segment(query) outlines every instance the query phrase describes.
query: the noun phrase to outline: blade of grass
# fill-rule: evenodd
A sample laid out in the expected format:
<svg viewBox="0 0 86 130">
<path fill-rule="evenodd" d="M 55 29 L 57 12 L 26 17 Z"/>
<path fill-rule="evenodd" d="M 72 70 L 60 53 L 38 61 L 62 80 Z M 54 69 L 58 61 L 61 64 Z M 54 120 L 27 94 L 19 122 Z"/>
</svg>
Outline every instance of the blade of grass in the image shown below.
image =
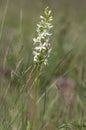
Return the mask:
<svg viewBox="0 0 86 130">
<path fill-rule="evenodd" d="M 5 9 L 2 20 L 0 33 L 0 43 L 2 39 L 2 37 L 3 31 L 5 23 L 7 13 L 8 9 L 8 6 L 9 0 L 7 0 Z"/>
</svg>

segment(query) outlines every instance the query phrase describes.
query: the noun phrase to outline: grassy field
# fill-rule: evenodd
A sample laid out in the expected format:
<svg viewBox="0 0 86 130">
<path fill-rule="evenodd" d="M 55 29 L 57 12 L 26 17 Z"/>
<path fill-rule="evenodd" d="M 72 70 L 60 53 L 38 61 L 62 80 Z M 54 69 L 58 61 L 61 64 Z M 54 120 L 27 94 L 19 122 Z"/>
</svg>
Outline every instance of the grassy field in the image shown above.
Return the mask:
<svg viewBox="0 0 86 130">
<path fill-rule="evenodd" d="M 33 0 L 29 1 L 25 0 L 7 0 L 9 1 L 4 0 L 0 0 L 0 130 L 86 130 L 86 16 L 85 12 L 86 6 L 85 8 L 86 1 L 80 1 L 74 0 L 70 2 L 67 0 L 51 0 L 36 0 L 38 1 Z M 33 39 L 36 35 L 36 26 L 40 19 L 40 15 L 42 15 L 44 10 L 46 6 L 49 6 L 52 11 L 53 20 L 52 24 L 53 24 L 51 40 L 50 41 L 52 48 L 47 67 L 46 65 L 41 72 L 40 79 L 38 94 L 38 99 L 34 100 L 35 91 L 34 87 L 35 83 L 36 70 L 34 70 L 33 55 L 33 50 L 34 46 L 33 43 Z M 64 90 L 64 89 L 60 91 L 58 88 L 59 85 L 56 85 L 56 80 L 63 76 L 65 80 L 61 79 L 61 83 L 68 85 L 68 88 Z M 74 95 L 71 103 L 70 98 L 71 94 Z M 69 90 L 74 82 L 74 89 Z M 69 94 L 68 98 L 66 96 Z M 67 103 L 69 103 L 67 108 Z M 68 84 L 65 83 L 68 81 Z"/>
</svg>

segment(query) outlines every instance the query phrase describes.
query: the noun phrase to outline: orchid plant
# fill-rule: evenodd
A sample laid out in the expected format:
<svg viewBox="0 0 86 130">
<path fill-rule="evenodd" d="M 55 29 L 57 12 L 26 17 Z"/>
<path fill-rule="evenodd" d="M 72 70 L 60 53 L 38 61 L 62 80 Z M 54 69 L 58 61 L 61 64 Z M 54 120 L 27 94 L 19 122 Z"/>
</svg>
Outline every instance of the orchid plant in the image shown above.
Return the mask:
<svg viewBox="0 0 86 130">
<path fill-rule="evenodd" d="M 50 55 L 51 49 L 50 41 L 50 37 L 52 34 L 50 31 L 50 30 L 53 26 L 51 22 L 52 22 L 53 19 L 51 15 L 51 10 L 47 7 L 46 9 L 45 7 L 44 16 L 40 16 L 41 21 L 37 24 L 37 30 L 36 28 L 37 36 L 36 38 L 33 38 L 34 46 L 33 54 L 34 56 L 34 62 L 36 69 L 37 72 L 36 75 L 35 83 L 36 89 L 37 90 L 39 86 L 40 72 L 42 65 L 47 65 L 48 63 L 48 59 Z"/>
<path fill-rule="evenodd" d="M 34 62 L 36 66 L 41 66 L 42 64 L 47 65 L 48 63 L 48 58 L 50 54 L 51 50 L 50 41 L 49 43 L 50 37 L 52 34 L 50 33 L 50 29 L 53 27 L 51 21 L 52 21 L 51 10 L 49 10 L 48 6 L 46 9 L 45 7 L 44 16 L 40 16 L 41 20 L 37 25 L 37 30 L 36 28 L 37 33 L 37 37 L 33 39 L 35 48 L 34 49 L 33 53 L 34 57 Z"/>
</svg>

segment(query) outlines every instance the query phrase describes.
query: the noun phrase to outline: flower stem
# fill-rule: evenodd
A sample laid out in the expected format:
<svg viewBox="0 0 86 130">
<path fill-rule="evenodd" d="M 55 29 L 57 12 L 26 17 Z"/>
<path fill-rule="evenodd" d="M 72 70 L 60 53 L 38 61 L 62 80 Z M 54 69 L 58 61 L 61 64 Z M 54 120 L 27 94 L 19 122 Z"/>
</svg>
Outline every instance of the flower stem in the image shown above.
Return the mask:
<svg viewBox="0 0 86 130">
<path fill-rule="evenodd" d="M 42 67 L 38 66 L 37 65 L 36 72 L 35 85 L 35 101 L 37 101 L 39 89 L 40 77 L 40 71 L 41 69 L 40 68 Z"/>
</svg>

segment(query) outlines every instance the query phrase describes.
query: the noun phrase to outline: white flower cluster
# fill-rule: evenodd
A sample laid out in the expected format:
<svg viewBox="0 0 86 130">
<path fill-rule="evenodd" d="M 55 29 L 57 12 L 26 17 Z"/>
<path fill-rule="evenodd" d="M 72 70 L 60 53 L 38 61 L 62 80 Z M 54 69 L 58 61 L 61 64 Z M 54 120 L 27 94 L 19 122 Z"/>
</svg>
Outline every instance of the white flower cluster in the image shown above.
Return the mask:
<svg viewBox="0 0 86 130">
<path fill-rule="evenodd" d="M 36 65 L 41 65 L 43 63 L 46 65 L 48 62 L 48 58 L 50 54 L 51 49 L 50 46 L 50 42 L 49 44 L 50 36 L 53 34 L 50 33 L 50 29 L 53 27 L 51 23 L 52 19 L 51 13 L 51 9 L 50 11 L 48 7 L 47 7 L 44 12 L 44 16 L 40 16 L 41 20 L 39 23 L 38 25 L 37 23 L 37 31 L 36 29 L 37 33 L 38 36 L 37 37 L 33 39 L 35 48 L 34 49 L 33 53 L 34 57 L 34 61 Z"/>
</svg>

